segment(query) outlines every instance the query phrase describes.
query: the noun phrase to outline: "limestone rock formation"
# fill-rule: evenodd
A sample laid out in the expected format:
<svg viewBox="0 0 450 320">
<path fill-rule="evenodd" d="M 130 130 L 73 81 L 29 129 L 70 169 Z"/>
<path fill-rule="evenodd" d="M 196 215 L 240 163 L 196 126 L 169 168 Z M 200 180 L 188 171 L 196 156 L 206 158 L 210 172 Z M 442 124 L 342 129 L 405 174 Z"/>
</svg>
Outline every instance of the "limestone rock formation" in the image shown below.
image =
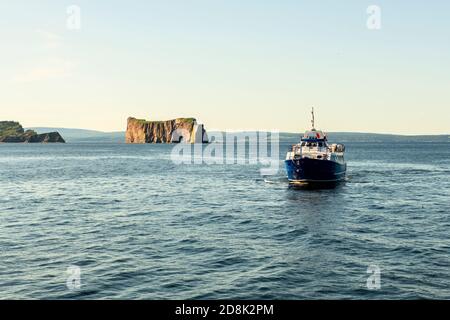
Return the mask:
<svg viewBox="0 0 450 320">
<path fill-rule="evenodd" d="M 18 122 L 10 121 L 0 121 L 0 143 L 65 143 L 65 141 L 62 137 L 58 132 L 54 132 L 39 134 L 32 130 L 25 131 L 22 126 Z"/>
<path fill-rule="evenodd" d="M 208 138 L 206 132 L 202 124 L 198 124 L 195 118 L 181 118 L 165 121 L 148 121 L 131 117 L 127 119 L 126 143 L 178 143 L 182 142 L 187 143 L 208 143 Z"/>
</svg>

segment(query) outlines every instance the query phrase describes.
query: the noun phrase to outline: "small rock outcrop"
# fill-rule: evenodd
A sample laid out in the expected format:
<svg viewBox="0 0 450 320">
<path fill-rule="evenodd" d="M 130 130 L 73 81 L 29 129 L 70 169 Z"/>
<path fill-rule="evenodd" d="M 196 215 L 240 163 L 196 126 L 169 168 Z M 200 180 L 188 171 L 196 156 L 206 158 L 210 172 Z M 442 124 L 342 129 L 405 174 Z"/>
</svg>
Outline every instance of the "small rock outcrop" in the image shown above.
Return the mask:
<svg viewBox="0 0 450 320">
<path fill-rule="evenodd" d="M 126 143 L 178 143 L 182 142 L 187 143 L 208 143 L 208 138 L 206 132 L 202 124 L 198 124 L 195 118 L 181 118 L 165 121 L 149 121 L 131 117 L 127 119 Z"/>
<path fill-rule="evenodd" d="M 19 122 L 11 121 L 0 121 L 0 143 L 65 143 L 65 141 L 62 137 L 58 132 L 54 132 L 39 134 L 32 130 L 27 130 L 25 131 Z"/>
</svg>

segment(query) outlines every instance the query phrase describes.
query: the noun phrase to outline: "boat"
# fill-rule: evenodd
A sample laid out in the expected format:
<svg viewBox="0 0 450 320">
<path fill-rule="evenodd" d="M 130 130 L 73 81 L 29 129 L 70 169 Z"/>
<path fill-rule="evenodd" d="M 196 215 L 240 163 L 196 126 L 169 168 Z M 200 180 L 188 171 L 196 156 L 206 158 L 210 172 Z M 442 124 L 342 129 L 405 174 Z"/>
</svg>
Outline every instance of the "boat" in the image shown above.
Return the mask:
<svg viewBox="0 0 450 320">
<path fill-rule="evenodd" d="M 286 157 L 285 164 L 289 184 L 293 186 L 316 185 L 334 185 L 345 180 L 347 165 L 344 158 L 345 148 L 344 144 L 329 144 L 327 136 L 323 131 L 315 129 L 314 108 L 312 110 L 312 129 L 305 132 L 299 143 L 292 146 Z"/>
</svg>

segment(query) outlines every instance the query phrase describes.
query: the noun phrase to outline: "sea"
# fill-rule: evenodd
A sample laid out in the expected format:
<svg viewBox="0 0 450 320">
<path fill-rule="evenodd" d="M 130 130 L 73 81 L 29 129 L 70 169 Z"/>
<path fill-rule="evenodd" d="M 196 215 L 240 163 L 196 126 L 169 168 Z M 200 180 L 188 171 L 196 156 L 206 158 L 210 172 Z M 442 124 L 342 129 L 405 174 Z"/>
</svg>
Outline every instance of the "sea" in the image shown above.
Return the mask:
<svg viewBox="0 0 450 320">
<path fill-rule="evenodd" d="M 264 177 L 260 170 L 265 163 L 205 164 L 180 164 L 173 161 L 173 145 L 131 145 L 116 143 L 0 144 L 0 299 L 357 299 L 450 299 L 450 146 L 448 141 L 416 141 L 412 138 L 399 141 L 346 141 L 347 181 L 333 188 L 289 188 L 283 163 L 286 152 L 294 141 L 283 141 L 279 148 L 279 171 Z"/>
</svg>

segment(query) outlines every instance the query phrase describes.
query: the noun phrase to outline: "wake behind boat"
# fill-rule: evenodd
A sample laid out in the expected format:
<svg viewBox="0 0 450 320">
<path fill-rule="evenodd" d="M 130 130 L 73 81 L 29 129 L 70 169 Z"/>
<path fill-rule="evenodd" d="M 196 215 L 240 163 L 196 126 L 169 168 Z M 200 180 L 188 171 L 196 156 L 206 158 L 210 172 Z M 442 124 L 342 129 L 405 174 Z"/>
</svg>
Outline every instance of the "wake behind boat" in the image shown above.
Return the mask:
<svg viewBox="0 0 450 320">
<path fill-rule="evenodd" d="M 345 180 L 346 170 L 347 166 L 344 159 L 345 147 L 343 144 L 329 144 L 325 133 L 314 128 L 314 110 L 312 110 L 312 130 L 306 131 L 299 144 L 292 146 L 291 150 L 287 153 L 285 164 L 288 178 L 290 185 L 312 185 L 334 184 Z"/>
</svg>

